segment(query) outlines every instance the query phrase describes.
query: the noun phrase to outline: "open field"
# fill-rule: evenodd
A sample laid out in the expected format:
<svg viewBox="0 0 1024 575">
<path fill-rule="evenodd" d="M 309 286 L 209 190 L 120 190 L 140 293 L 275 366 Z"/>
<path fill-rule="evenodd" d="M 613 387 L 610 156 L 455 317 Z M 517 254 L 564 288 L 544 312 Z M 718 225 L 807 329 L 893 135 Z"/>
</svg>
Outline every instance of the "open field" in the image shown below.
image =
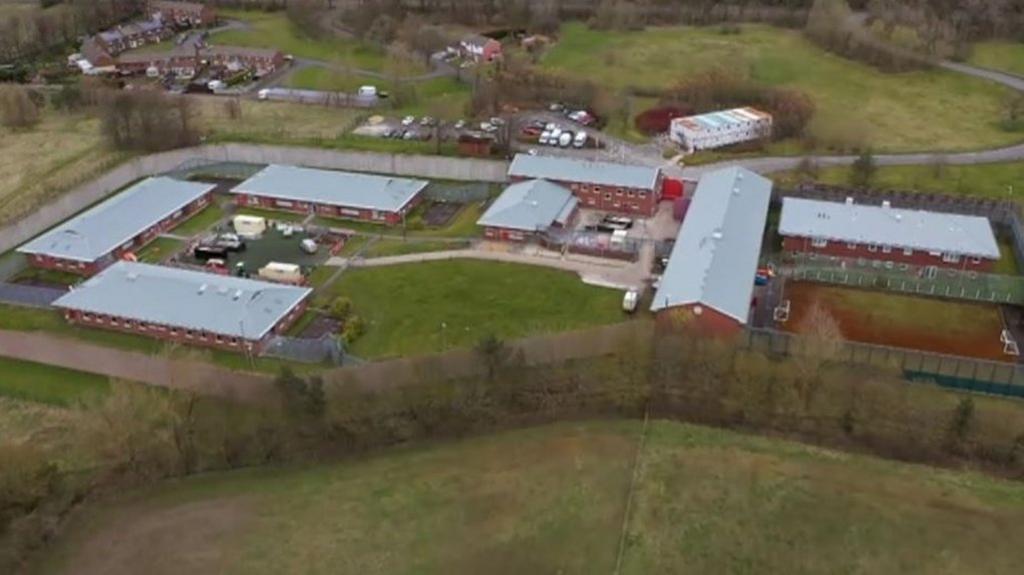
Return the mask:
<svg viewBox="0 0 1024 575">
<path fill-rule="evenodd" d="M 108 389 L 109 381 L 104 377 L 46 365 L 9 359 L 0 357 L 0 396 L 15 399 L 61 406 L 65 406 L 90 395 L 103 393 Z"/>
<path fill-rule="evenodd" d="M 717 28 L 661 27 L 639 32 L 592 31 L 582 24 L 563 25 L 559 41 L 540 61 L 543 69 L 582 79 L 593 80 L 613 88 L 666 88 L 695 72 L 725 65 L 768 85 L 794 87 L 813 97 L 818 109 L 811 130 L 823 138 L 863 139 L 878 150 L 893 151 L 922 150 L 963 150 L 1006 144 L 1024 139 L 1024 133 L 1009 133 L 999 128 L 1001 104 L 1008 91 L 1000 86 L 949 72 L 931 71 L 886 75 L 873 68 L 823 52 L 796 32 L 758 25 L 743 26 L 741 35 L 722 35 Z"/>
<path fill-rule="evenodd" d="M 381 48 L 359 40 L 336 37 L 324 39 L 315 39 L 305 36 L 290 23 L 283 12 L 270 12 L 227 10 L 222 9 L 218 12 L 224 17 L 243 21 L 248 25 L 248 29 L 236 29 L 219 32 L 211 36 L 210 43 L 216 44 L 278 49 L 297 58 L 305 58 L 326 61 L 360 69 L 395 74 L 401 76 L 424 72 L 418 61 L 394 57 Z"/>
<path fill-rule="evenodd" d="M 535 266 L 470 260 L 455 260 L 349 270 L 320 297 L 323 302 L 336 295 L 351 297 L 355 312 L 367 321 L 367 331 L 350 349 L 358 357 L 375 358 L 433 352 L 448 348 L 472 346 L 483 337 L 493 334 L 504 339 L 618 322 L 625 319 L 620 308 L 621 292 L 585 285 L 574 274 Z"/>
<path fill-rule="evenodd" d="M 829 286 L 808 282 L 787 282 L 784 297 L 792 301 L 789 321 L 783 326 L 785 330 L 798 333 L 806 329 L 805 318 L 815 304 L 821 305 L 838 323 L 843 336 L 847 340 L 987 359 L 1006 361 L 999 338 L 1003 323 L 998 306 L 956 302 L 934 298 L 922 298 L 884 292 Z"/>
<path fill-rule="evenodd" d="M 973 44 L 971 55 L 967 62 L 977 66 L 1024 76 L 1024 42 L 998 41 L 993 40 Z"/>
<path fill-rule="evenodd" d="M 402 449 L 350 463 L 214 474 L 139 490 L 115 502 L 93 503 L 76 514 L 67 530 L 30 571 L 37 574 L 208 573 L 412 573 L 429 574 L 614 573 L 641 424 L 630 420 L 553 425 L 449 443 Z M 799 444 L 656 420 L 651 424 L 640 460 L 622 558 L 621 573 L 947 573 L 989 575 L 1018 573 L 1024 550 L 1018 543 L 1024 535 L 1024 488 L 1019 483 L 841 453 Z"/>
<path fill-rule="evenodd" d="M 80 114 L 65 114 L 49 111 L 44 113 L 41 123 L 32 129 L 14 131 L 0 125 L 0 224 L 28 213 L 43 203 L 53 199 L 68 188 L 104 172 L 126 156 L 106 149 L 99 131 L 99 121 Z"/>
<path fill-rule="evenodd" d="M 967 166 L 942 166 L 940 170 L 935 166 L 879 166 L 872 184 L 875 188 L 919 191 L 1000 199 L 1024 199 L 1024 162 L 1010 162 Z M 839 185 L 848 185 L 850 181 L 850 167 L 828 167 L 820 169 L 815 181 L 826 184 Z M 780 184 L 791 185 L 807 179 L 791 172 L 771 175 L 772 179 Z"/>
<path fill-rule="evenodd" d="M 362 85 L 373 82 L 364 77 L 333 70 L 317 67 L 309 67 L 297 70 L 290 75 L 285 83 L 286 87 L 311 90 L 353 93 Z"/>
</svg>

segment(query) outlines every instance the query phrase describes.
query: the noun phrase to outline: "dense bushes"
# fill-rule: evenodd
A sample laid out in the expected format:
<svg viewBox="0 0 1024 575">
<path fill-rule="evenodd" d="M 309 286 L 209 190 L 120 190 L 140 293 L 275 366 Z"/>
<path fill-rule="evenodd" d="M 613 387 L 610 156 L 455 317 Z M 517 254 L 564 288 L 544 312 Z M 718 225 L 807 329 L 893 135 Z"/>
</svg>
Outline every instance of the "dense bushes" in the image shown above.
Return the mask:
<svg viewBox="0 0 1024 575">
<path fill-rule="evenodd" d="M 669 105 L 653 108 L 640 113 L 634 119 L 635 128 L 641 133 L 647 135 L 654 135 L 667 132 L 670 126 L 671 120 L 678 117 L 683 117 L 693 114 L 693 109 L 688 107 L 676 106 Z"/>
<path fill-rule="evenodd" d="M 101 99 L 101 117 L 103 133 L 112 147 L 121 150 L 152 152 L 190 146 L 198 143 L 200 135 L 193 117 L 193 101 L 185 97 L 168 95 L 161 92 L 147 91 L 120 91 L 106 93 Z"/>
<path fill-rule="evenodd" d="M 780 358 L 671 330 L 650 338 L 633 338 L 622 343 L 618 354 L 553 365 L 528 366 L 517 348 L 491 336 L 458 361 L 475 361 L 478 377 L 453 379 L 445 375 L 454 368 L 449 355 L 408 360 L 402 367 L 418 378 L 415 384 L 364 387 L 344 376 L 325 380 L 285 372 L 276 380 L 277 402 L 265 405 L 241 405 L 130 385 L 114 385 L 110 394 L 85 406 L 69 424 L 74 428 L 76 459 L 94 462 L 97 468 L 85 475 L 61 473 L 55 463 L 69 453 L 48 453 L 40 444 L 0 445 L 0 512 L 5 523 L 0 528 L 0 572 L 12 572 L 11 564 L 51 534 L 60 515 L 87 492 L 205 471 L 354 454 L 414 440 L 457 437 L 513 426 L 584 417 L 655 417 L 770 433 L 912 461 L 951 465 L 970 464 L 1016 478 L 1024 475 L 1024 429 L 1020 404 L 980 398 L 965 404 L 964 397 L 923 384 L 908 385 L 898 373 L 837 363 L 835 340 L 825 332 L 793 347 L 794 356 Z"/>
</svg>

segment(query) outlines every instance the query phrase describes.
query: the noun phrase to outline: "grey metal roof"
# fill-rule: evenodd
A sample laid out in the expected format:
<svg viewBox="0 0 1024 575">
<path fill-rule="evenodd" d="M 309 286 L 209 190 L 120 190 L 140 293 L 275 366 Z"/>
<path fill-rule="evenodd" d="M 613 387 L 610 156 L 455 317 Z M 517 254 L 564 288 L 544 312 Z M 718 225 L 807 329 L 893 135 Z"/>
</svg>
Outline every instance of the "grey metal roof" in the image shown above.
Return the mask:
<svg viewBox="0 0 1024 575">
<path fill-rule="evenodd" d="M 567 188 L 544 180 L 529 180 L 509 185 L 479 219 L 477 225 L 523 230 L 531 232 L 545 229 L 556 222 L 564 224 L 577 204 L 577 200 Z"/>
<path fill-rule="evenodd" d="M 176 268 L 122 261 L 116 263 L 72 290 L 54 303 L 55 307 L 112 316 L 185 329 L 202 330 L 216 334 L 253 340 L 259 340 L 290 311 L 313 291 L 309 288 L 284 285 Z"/>
<path fill-rule="evenodd" d="M 508 175 L 514 177 L 533 178 L 645 189 L 653 189 L 657 181 L 660 169 L 651 167 L 618 164 L 561 157 L 522 154 L 517 154 L 510 165 Z"/>
<path fill-rule="evenodd" d="M 786 197 L 783 201 L 779 230 L 781 235 L 823 239 L 837 242 L 867 244 L 996 259 L 1000 259 L 1000 250 L 989 220 L 984 217 L 867 205 Z"/>
<path fill-rule="evenodd" d="M 195 201 L 215 188 L 215 184 L 182 181 L 166 177 L 152 177 L 138 183 L 17 248 L 20 253 L 41 254 L 53 257 L 86 262 L 92 262 L 102 257 L 162 220 Z"/>
<path fill-rule="evenodd" d="M 270 165 L 234 188 L 232 194 L 250 194 L 289 200 L 393 212 L 397 212 L 412 200 L 428 185 L 428 181 L 349 172 L 280 165 Z"/>
<path fill-rule="evenodd" d="M 747 322 L 771 195 L 772 182 L 740 166 L 706 173 L 699 181 L 651 307 L 655 311 L 670 307 L 692 304 L 704 305 L 743 323 Z"/>
</svg>

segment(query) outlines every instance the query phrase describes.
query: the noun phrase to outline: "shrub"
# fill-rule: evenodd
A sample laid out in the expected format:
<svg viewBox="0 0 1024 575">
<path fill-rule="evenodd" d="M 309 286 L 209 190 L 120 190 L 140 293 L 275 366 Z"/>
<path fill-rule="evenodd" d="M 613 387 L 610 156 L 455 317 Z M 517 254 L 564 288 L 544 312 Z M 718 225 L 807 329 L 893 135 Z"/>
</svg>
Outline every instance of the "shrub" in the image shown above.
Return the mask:
<svg viewBox="0 0 1024 575">
<path fill-rule="evenodd" d="M 348 297 L 342 296 L 338 296 L 330 303 L 329 313 L 331 317 L 339 321 L 345 321 L 351 315 L 352 307 L 352 302 Z"/>
<path fill-rule="evenodd" d="M 653 135 L 668 132 L 672 118 L 682 117 L 693 114 L 693 109 L 682 106 L 670 105 L 649 109 L 637 115 L 634 120 L 634 125 L 638 131 L 646 135 Z"/>
<path fill-rule="evenodd" d="M 365 323 L 359 315 L 351 315 L 346 322 L 342 332 L 342 339 L 344 343 L 350 345 L 365 333 L 366 329 Z"/>
</svg>

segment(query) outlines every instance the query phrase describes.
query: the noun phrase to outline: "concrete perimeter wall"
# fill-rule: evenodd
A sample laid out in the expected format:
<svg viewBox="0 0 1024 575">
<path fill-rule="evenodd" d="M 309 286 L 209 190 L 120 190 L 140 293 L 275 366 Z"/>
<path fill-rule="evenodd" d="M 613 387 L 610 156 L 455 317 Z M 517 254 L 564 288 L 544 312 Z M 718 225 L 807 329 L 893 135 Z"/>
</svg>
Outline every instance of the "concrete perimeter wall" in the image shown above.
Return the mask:
<svg viewBox="0 0 1024 575">
<path fill-rule="evenodd" d="M 506 161 L 354 151 L 341 151 L 321 149 L 244 144 L 226 144 L 195 147 L 154 154 L 133 159 L 94 180 L 76 187 L 22 219 L 0 228 L 0 253 L 10 250 L 81 211 L 119 189 L 138 179 L 171 171 L 185 163 L 230 162 L 261 164 L 276 163 L 335 169 L 383 173 L 422 178 L 492 182 L 505 182 L 508 165 Z"/>
</svg>

